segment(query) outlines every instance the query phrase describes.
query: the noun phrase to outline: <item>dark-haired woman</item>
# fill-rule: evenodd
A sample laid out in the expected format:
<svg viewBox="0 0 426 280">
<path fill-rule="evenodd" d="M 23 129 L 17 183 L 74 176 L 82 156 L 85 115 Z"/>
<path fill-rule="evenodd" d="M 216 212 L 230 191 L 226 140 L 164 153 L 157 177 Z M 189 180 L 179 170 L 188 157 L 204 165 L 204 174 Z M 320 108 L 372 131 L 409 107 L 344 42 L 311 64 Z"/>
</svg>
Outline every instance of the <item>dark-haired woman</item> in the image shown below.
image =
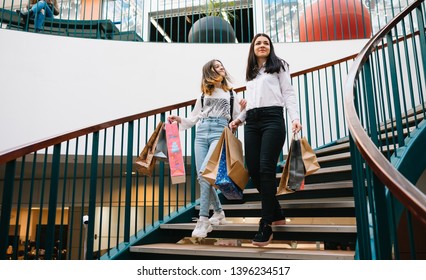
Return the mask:
<svg viewBox="0 0 426 280">
<path fill-rule="evenodd" d="M 254 184 L 260 193 L 262 208 L 258 231 L 251 242 L 257 246 L 267 246 L 273 238 L 272 225 L 285 224 L 285 218 L 276 195 L 277 188 L 276 179 L 276 165 L 285 140 L 286 130 L 284 116 L 284 108 L 286 108 L 291 120 L 293 133 L 299 132 L 301 128 L 297 98 L 291 83 L 288 63 L 275 54 L 273 45 L 269 36 L 265 34 L 256 34 L 250 45 L 246 71 L 246 99 L 247 103 L 245 115 L 243 111 L 240 117 L 230 123 L 230 129 L 235 128 L 244 121 L 246 122 L 244 130 L 245 157 L 248 170 Z"/>
</svg>

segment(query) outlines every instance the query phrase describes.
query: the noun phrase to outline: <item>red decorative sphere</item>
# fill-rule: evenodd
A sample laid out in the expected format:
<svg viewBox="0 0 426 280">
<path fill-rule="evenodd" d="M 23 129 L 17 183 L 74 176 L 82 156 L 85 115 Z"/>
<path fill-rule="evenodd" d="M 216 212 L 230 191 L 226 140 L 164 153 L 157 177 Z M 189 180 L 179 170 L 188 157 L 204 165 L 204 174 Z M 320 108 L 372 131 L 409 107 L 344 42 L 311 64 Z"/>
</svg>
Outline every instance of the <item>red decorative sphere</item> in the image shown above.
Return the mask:
<svg viewBox="0 0 426 280">
<path fill-rule="evenodd" d="M 363 5 L 361 0 L 319 0 L 308 7 L 307 6 L 304 14 L 299 18 L 299 41 L 317 41 L 336 40 L 353 39 L 370 38 L 372 33 L 371 23 L 369 11 L 367 7 Z"/>
</svg>

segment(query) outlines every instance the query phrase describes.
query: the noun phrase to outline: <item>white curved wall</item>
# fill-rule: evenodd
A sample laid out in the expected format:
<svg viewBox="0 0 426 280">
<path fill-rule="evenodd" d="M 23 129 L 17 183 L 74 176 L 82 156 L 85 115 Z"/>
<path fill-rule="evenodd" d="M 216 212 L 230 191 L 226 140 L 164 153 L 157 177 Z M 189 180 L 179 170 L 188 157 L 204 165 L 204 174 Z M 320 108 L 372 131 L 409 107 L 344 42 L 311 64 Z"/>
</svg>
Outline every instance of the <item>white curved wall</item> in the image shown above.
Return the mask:
<svg viewBox="0 0 426 280">
<path fill-rule="evenodd" d="M 201 67 L 212 58 L 219 58 L 233 77 L 235 87 L 244 85 L 245 67 L 249 44 L 216 44 L 142 43 L 84 39 L 53 36 L 0 29 L 0 152 L 9 149 L 56 135 L 122 117 L 196 98 L 200 91 Z M 311 43 L 279 43 L 274 45 L 277 55 L 288 61 L 292 72 L 301 70 L 357 53 L 367 41 L 363 40 Z"/>
</svg>

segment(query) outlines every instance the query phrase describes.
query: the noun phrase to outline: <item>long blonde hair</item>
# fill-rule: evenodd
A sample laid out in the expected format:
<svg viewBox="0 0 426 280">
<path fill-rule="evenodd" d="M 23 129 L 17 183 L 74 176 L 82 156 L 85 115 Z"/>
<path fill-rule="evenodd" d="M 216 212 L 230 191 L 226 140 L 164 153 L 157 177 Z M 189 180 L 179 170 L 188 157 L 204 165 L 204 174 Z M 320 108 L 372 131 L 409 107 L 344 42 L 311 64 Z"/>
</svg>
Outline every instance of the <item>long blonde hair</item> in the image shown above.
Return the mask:
<svg viewBox="0 0 426 280">
<path fill-rule="evenodd" d="M 217 83 L 221 83 L 221 87 L 224 91 L 228 91 L 232 89 L 229 85 L 228 81 L 230 84 L 231 80 L 228 73 L 225 68 L 225 77 L 223 77 L 218 73 L 216 71 L 214 67 L 214 63 L 217 62 L 221 63 L 223 67 L 223 65 L 221 61 L 217 59 L 213 59 L 205 64 L 203 67 L 202 72 L 201 90 L 203 93 L 207 95 L 211 95 L 215 89 L 215 84 Z"/>
</svg>

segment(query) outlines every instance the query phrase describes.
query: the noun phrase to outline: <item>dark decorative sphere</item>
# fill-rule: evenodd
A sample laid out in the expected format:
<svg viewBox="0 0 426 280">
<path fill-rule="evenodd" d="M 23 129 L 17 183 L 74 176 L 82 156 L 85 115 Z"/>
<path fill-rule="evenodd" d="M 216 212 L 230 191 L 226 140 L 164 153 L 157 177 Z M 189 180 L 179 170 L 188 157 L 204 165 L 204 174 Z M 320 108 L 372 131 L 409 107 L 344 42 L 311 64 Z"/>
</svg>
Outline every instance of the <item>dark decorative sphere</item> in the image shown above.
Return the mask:
<svg viewBox="0 0 426 280">
<path fill-rule="evenodd" d="M 235 34 L 233 29 L 229 22 L 228 22 L 222 18 L 215 16 L 208 16 L 200 19 L 194 23 L 189 32 L 188 37 L 188 42 L 193 43 L 235 43 Z"/>
</svg>

